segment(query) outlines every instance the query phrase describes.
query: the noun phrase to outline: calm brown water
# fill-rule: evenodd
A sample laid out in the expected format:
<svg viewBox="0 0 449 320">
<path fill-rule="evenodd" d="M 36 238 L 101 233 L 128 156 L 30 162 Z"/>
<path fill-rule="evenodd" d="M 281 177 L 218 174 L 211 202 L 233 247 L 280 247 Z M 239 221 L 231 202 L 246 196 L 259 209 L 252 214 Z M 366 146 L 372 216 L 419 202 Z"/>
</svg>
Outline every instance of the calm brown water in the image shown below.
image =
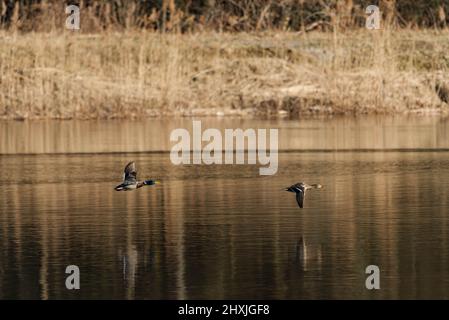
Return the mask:
<svg viewBox="0 0 449 320">
<path fill-rule="evenodd" d="M 449 119 L 429 118 L 384 118 L 309 120 L 246 121 L 235 119 L 203 119 L 203 127 L 230 128 L 279 128 L 279 172 L 273 176 L 259 176 L 259 165 L 203 165 L 173 166 L 169 157 L 171 129 L 182 127 L 191 128 L 191 119 L 182 119 L 118 122 L 0 122 L 0 287 L 0 299 L 239 299 L 310 299 L 449 298 Z M 135 159 L 141 178 L 159 178 L 163 184 L 126 193 L 112 190 L 120 182 L 124 164 Z M 304 209 L 298 209 L 293 195 L 281 189 L 298 181 L 323 184 L 325 189 L 308 193 Z M 72 264 L 79 266 L 81 273 L 81 289 L 70 291 L 65 288 L 65 267 Z M 381 272 L 381 290 L 367 290 L 365 268 L 371 264 L 379 265 Z M 301 238 L 305 241 L 306 258 L 298 258 L 298 244 Z"/>
</svg>

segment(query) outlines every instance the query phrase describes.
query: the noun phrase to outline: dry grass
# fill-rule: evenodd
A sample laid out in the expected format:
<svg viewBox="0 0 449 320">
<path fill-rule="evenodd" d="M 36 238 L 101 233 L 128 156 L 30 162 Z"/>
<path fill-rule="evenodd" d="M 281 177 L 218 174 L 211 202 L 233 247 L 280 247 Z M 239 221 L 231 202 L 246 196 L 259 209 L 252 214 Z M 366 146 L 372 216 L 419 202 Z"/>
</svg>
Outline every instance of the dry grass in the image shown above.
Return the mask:
<svg viewBox="0 0 449 320">
<path fill-rule="evenodd" d="M 121 32 L 106 32 L 90 35 L 69 32 L 41 33 L 0 32 L 0 117 L 5 119 L 50 118 L 130 118 L 171 114 L 196 115 L 217 114 L 253 114 L 257 115 L 311 113 L 351 113 L 446 112 L 446 106 L 440 102 L 433 89 L 436 79 L 443 76 L 449 64 L 449 34 L 445 31 L 384 30 L 373 31 L 363 30 L 347 32 L 276 33 L 229 34 L 225 33 L 162 34 L 145 31 Z"/>
</svg>

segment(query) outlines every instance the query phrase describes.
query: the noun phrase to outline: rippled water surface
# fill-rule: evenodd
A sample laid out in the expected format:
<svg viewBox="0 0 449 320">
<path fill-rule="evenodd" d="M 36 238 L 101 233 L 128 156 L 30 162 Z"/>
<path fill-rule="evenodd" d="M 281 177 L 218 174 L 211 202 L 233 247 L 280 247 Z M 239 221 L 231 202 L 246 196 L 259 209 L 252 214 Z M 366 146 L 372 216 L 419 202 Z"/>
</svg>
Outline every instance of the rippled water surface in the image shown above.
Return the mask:
<svg viewBox="0 0 449 320">
<path fill-rule="evenodd" d="M 449 298 L 449 120 L 438 118 L 387 118 L 299 120 L 245 120 L 226 119 L 202 119 L 203 128 L 279 128 L 279 170 L 275 176 L 259 176 L 259 165 L 196 165 L 174 166 L 170 160 L 170 132 L 175 128 L 191 128 L 191 119 L 154 120 L 129 122 L 57 122 L 0 122 L 0 299 L 100 298 L 105 299 L 271 299 L 356 298 L 367 299 L 390 298 Z M 163 184 L 130 192 L 117 192 L 112 188 L 121 182 L 124 164 L 135 159 L 140 178 L 159 178 Z M 294 195 L 281 189 L 299 181 L 322 184 L 325 188 L 308 192 L 303 210 L 297 207 Z M 72 264 L 79 266 L 81 273 L 81 290 L 71 292 L 65 288 L 65 267 Z M 381 291 L 365 289 L 365 267 L 372 264 L 378 265 L 381 272 Z"/>
</svg>

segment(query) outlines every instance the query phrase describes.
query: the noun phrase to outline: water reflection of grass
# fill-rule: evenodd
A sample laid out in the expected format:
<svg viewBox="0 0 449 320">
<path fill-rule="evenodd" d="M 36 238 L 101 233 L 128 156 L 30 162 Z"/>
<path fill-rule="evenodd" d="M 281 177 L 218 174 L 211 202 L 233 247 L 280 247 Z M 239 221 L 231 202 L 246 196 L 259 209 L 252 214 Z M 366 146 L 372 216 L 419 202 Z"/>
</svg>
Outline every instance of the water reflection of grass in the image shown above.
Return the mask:
<svg viewBox="0 0 449 320">
<path fill-rule="evenodd" d="M 426 31 L 372 31 L 364 30 L 341 33 L 314 32 L 305 34 L 285 33 L 224 34 L 202 33 L 181 35 L 146 32 L 104 33 L 89 35 L 66 33 L 48 34 L 44 33 L 24 34 L 1 33 L 0 62 L 0 117 L 9 119 L 42 118 L 131 118 L 169 114 L 201 115 L 222 112 L 226 114 L 367 113 L 386 113 L 426 111 L 439 112 L 445 109 L 433 90 L 439 71 L 445 71 L 448 65 L 449 39 L 446 32 Z"/>
</svg>

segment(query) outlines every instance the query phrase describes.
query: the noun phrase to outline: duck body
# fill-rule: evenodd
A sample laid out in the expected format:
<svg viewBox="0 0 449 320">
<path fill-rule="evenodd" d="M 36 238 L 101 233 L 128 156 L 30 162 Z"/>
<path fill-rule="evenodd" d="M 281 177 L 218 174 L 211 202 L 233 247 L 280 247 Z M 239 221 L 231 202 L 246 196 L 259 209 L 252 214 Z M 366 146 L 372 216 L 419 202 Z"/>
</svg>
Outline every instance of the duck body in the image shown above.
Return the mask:
<svg viewBox="0 0 449 320">
<path fill-rule="evenodd" d="M 285 191 L 292 192 L 296 193 L 296 200 L 300 208 L 303 208 L 305 195 L 306 191 L 312 189 L 321 189 L 323 185 L 317 184 L 308 185 L 307 183 L 299 182 L 285 189 Z"/>
<path fill-rule="evenodd" d="M 156 180 L 152 180 L 138 181 L 137 178 L 137 173 L 134 162 L 129 162 L 125 168 L 124 173 L 124 179 L 123 183 L 115 187 L 116 192 L 117 191 L 132 191 L 147 185 L 152 185 L 159 184 L 160 182 Z"/>
</svg>

